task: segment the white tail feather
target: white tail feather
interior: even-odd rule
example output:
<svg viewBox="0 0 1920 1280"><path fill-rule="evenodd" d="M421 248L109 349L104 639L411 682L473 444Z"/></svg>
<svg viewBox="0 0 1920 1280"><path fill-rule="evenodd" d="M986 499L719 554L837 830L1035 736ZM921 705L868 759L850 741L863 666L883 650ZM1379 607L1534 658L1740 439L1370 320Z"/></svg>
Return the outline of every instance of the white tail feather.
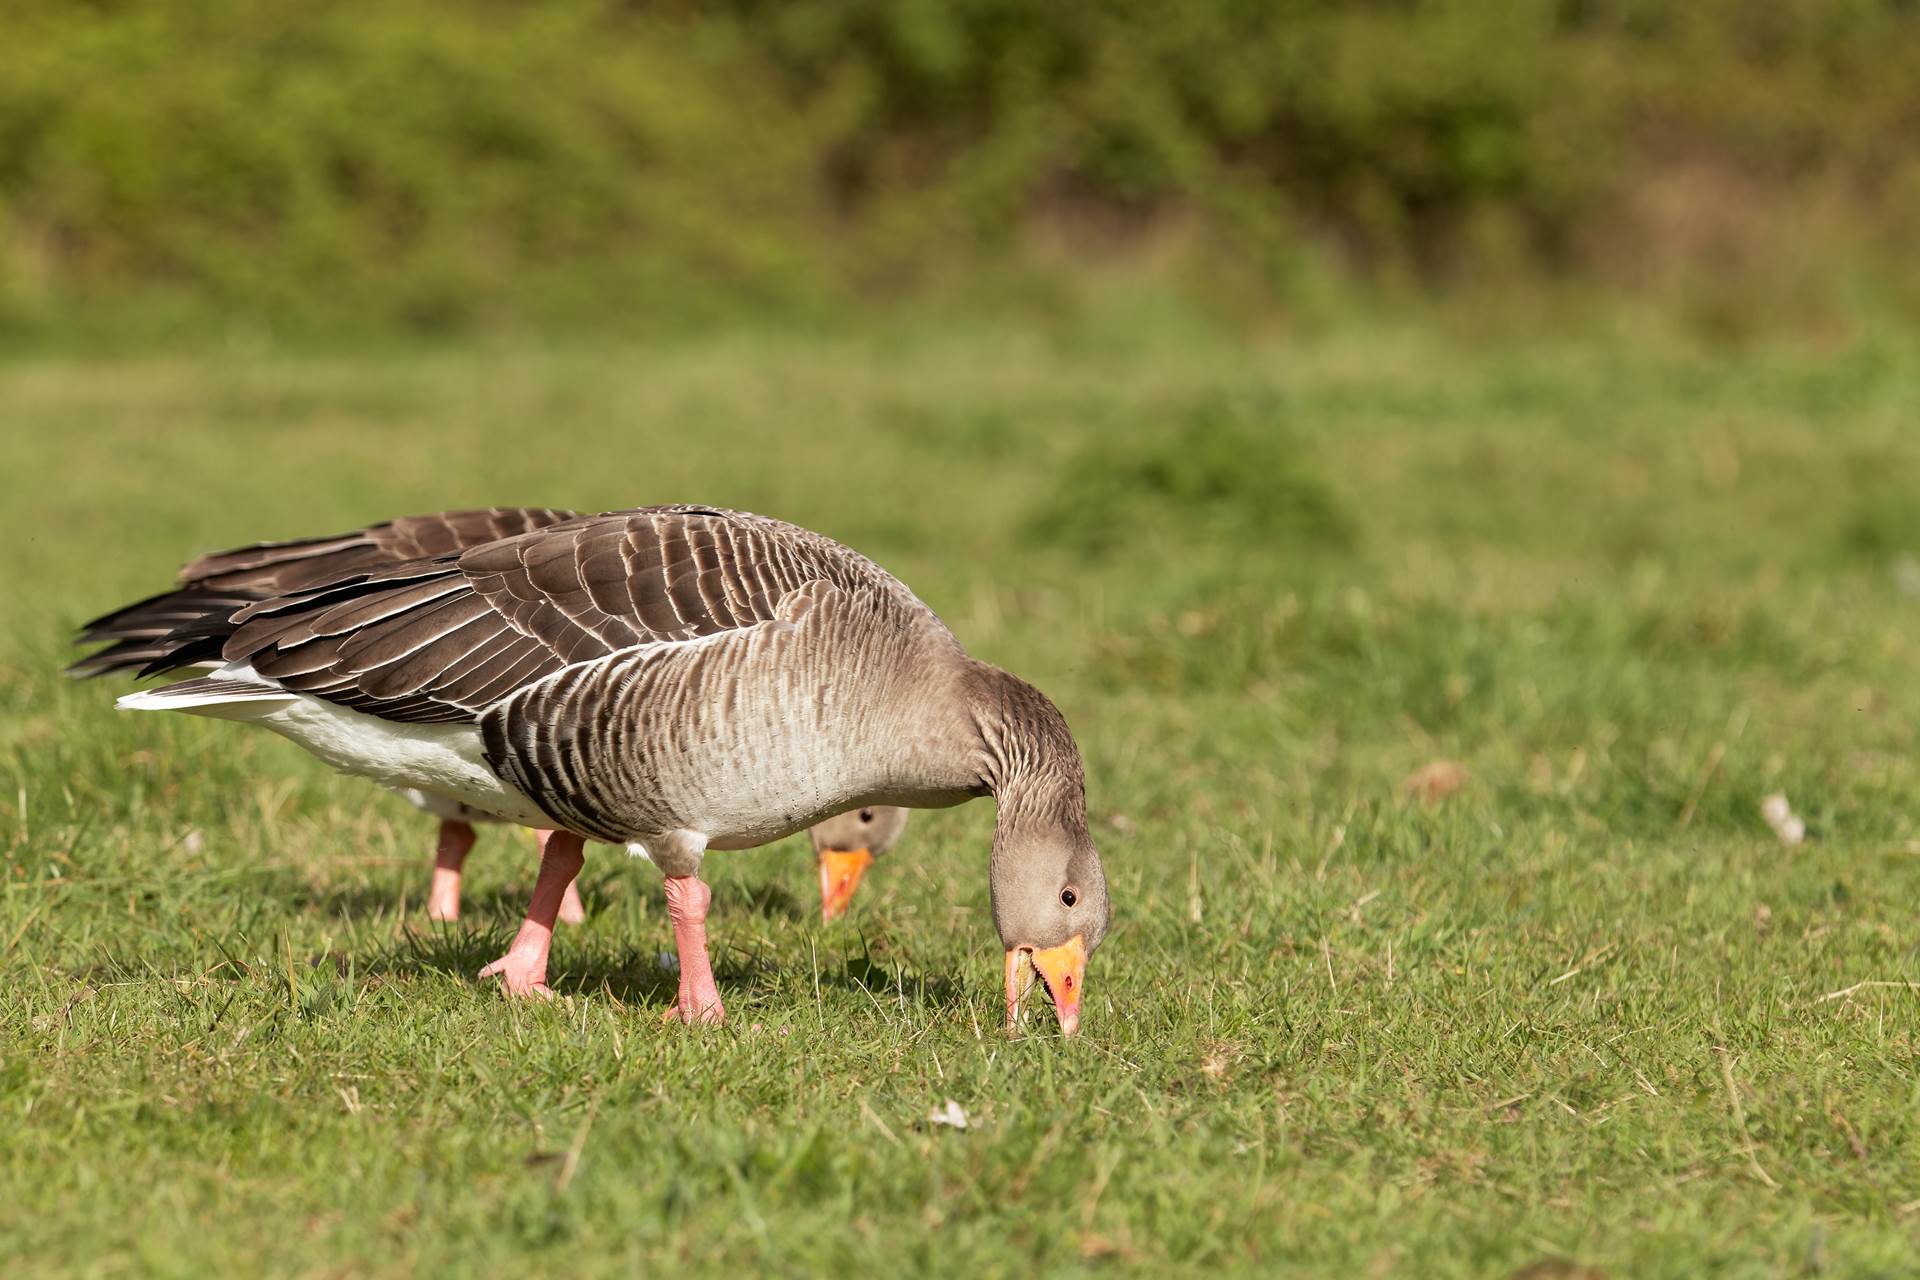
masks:
<svg viewBox="0 0 1920 1280"><path fill-rule="evenodd" d="M134 692L120 697L115 704L121 710L156 710L179 711L232 719L251 719L296 700L297 695L271 685L229 679L204 678L182 681L177 684Z"/></svg>

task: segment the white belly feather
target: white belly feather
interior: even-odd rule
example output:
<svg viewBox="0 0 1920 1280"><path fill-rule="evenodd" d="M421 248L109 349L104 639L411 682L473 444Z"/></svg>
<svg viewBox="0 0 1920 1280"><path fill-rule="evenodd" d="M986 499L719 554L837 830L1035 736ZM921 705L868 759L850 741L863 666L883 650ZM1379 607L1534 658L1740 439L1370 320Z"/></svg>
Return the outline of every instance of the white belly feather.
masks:
<svg viewBox="0 0 1920 1280"><path fill-rule="evenodd" d="M117 701L122 709L165 709L258 724L289 739L341 772L363 777L399 791L414 790L516 823L547 828L555 825L523 792L497 777L485 762L479 729L471 724L415 724L385 720L308 695L270 686L244 664L232 664L215 674L223 680L251 683L259 692L235 697L170 698L166 687L130 694Z"/></svg>

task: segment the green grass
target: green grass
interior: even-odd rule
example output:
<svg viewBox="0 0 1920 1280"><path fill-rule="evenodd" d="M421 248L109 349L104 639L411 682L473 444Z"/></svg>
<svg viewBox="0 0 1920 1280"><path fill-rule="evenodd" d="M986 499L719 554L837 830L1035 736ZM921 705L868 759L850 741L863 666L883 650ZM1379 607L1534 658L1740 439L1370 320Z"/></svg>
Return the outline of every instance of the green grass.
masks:
<svg viewBox="0 0 1920 1280"><path fill-rule="evenodd" d="M0 841L0 1230L9 1274L406 1275L533 1267L538 1273L1215 1274L1503 1276L1550 1258L1627 1276L1905 1274L1920 1244L1916 957L1920 507L1920 346L1899 332L1714 354L1654 333L1447 339L1428 326L1254 339L1130 303L1088 320L703 338L677 347L507 345L328 353L248 343L150 357L29 355L0 366ZM161 583L192 552L416 510L499 501L611 507L670 499L742 505L828 530L900 572L975 650L1052 692L1080 735L1117 923L1091 967L1085 1034L1007 1040L995 1027L999 958L985 896L989 804L921 816L839 926L817 924L804 842L709 859L725 1029L664 1028L666 918L652 869L590 849L587 926L560 936L552 1006L509 1004L471 977L510 937L533 866L525 838L485 834L459 928L424 920L430 824L398 802L243 727L112 711L114 687L59 678L71 625ZM1404 798L1401 780L1436 759L1464 763L1468 784L1431 807ZM1807 842L1784 848L1758 814L1777 790L1808 820ZM950 1097L972 1117L964 1133L925 1122Z"/></svg>

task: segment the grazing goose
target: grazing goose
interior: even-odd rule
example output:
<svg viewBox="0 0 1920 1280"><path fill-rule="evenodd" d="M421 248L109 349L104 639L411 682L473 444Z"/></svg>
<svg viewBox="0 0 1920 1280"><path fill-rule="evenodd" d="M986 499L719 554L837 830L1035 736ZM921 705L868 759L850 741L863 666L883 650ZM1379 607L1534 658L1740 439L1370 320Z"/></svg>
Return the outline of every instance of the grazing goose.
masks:
<svg viewBox="0 0 1920 1280"><path fill-rule="evenodd" d="M507 953L481 971L515 994L545 994L551 936L564 888L582 868L584 839L641 846L660 869L681 964L676 1016L689 1022L725 1016L706 948L710 891L698 875L705 850L753 847L869 804L940 808L991 794L999 805L989 865L993 916L1005 950L1008 1023L1036 970L1051 993L1063 1032L1077 1029L1087 962L1110 918L1103 869L1087 827L1082 759L1062 714L1037 688L969 656L939 618L903 584L867 559L813 531L751 514L681 505L582 517L456 551L374 568L187 623L156 642L155 672L220 661L213 674L121 697L122 708L175 710L261 724L345 771L444 797L509 821L552 830L526 917Z"/></svg>
<svg viewBox="0 0 1920 1280"><path fill-rule="evenodd" d="M198 623L212 615L224 617L249 604L399 562L445 554L576 518L575 511L530 507L469 510L402 517L343 534L256 544L200 557L180 571L177 587L84 623L75 643L107 645L66 668L69 675L83 678L122 672L143 673L170 651L164 639L177 628ZM823 919L830 921L844 913L867 866L899 837L907 821L904 809L871 807L817 826L811 833L819 867ZM458 920L464 861L478 838L473 824L498 822L493 816L433 793L409 788L398 791L406 801L440 819L428 905L430 919ZM565 923L581 923L586 916L574 883L565 888L558 918ZM543 846L547 833L539 830L536 841Z"/></svg>

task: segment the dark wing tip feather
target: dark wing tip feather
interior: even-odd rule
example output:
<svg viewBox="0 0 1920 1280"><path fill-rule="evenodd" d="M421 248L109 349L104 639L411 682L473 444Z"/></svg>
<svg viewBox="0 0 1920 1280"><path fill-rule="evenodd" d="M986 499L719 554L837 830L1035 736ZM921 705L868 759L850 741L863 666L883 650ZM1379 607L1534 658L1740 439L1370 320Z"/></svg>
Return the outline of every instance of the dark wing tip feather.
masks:
<svg viewBox="0 0 1920 1280"><path fill-rule="evenodd" d="M357 595L376 593L397 579L446 573L451 564L421 569L417 562L448 558L469 547L496 541L577 518L574 512L540 507L496 507L403 517L344 534L253 544L199 557L181 571L182 585L93 618L79 628L76 645L107 644L64 669L73 678L88 678L122 671L148 677L202 663L220 663L228 641L248 623L308 612L320 597L336 605ZM269 622L256 625L255 633L283 629Z"/></svg>
<svg viewBox="0 0 1920 1280"><path fill-rule="evenodd" d="M149 640L131 639L118 642L75 661L64 668L62 673L71 678L86 679L122 672L135 672L164 655L165 649Z"/></svg>

